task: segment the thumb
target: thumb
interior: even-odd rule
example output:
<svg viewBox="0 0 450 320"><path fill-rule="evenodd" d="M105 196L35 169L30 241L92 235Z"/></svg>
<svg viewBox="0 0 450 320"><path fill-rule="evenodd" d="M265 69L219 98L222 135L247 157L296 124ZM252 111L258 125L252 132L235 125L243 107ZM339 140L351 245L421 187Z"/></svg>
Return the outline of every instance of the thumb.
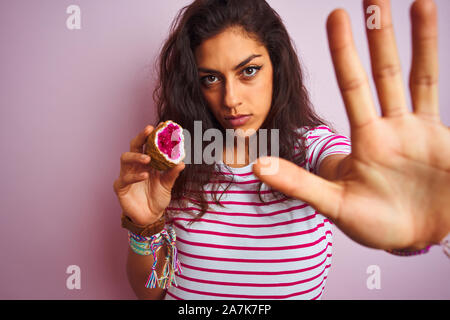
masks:
<svg viewBox="0 0 450 320"><path fill-rule="evenodd" d="M169 190L171 190L173 186L181 171L184 170L185 166L184 162L181 162L174 167L167 170L162 173L160 177L160 184Z"/></svg>
<svg viewBox="0 0 450 320"><path fill-rule="evenodd" d="M303 201L309 204L323 215L334 221L338 220L338 214L343 190L342 186L324 179L311 173L297 165L284 159L275 157L260 157L253 166L253 172L260 180L273 188L287 195Z"/></svg>

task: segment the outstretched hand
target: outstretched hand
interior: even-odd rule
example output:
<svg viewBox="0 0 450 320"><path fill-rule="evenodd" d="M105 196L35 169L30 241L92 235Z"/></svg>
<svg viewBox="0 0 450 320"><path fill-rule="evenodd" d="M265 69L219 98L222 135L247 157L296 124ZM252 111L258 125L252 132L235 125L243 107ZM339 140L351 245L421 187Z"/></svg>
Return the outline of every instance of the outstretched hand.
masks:
<svg viewBox="0 0 450 320"><path fill-rule="evenodd" d="M389 0L364 1L364 10L370 5L377 5L381 10L381 29L366 30L371 57L372 72L383 116L377 115L368 80L357 54L352 36L349 18L344 10L339 9L332 12L327 21L329 44L338 84L343 98L350 124L352 147L352 153L338 164L334 181L329 181L312 174L292 163L282 159L269 157L269 161L279 161L277 173L267 175L261 174L266 162L257 161L254 166L254 172L262 181L288 195L305 201L331 220L352 239L366 246L383 249L421 249L428 245L439 243L450 230L450 130L442 124L439 116L438 87L437 18L436 6L432 0L416 0L411 8L413 55L409 86L413 111L409 113L391 19Z"/></svg>

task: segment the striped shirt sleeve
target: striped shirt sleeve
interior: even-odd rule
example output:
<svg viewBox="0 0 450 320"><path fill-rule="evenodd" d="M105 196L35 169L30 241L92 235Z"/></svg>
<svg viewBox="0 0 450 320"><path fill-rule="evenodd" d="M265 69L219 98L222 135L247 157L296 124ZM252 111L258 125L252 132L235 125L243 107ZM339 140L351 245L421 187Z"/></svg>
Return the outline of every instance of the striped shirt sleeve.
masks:
<svg viewBox="0 0 450 320"><path fill-rule="evenodd" d="M329 127L325 126L319 126L306 131L303 135L301 139L305 140L306 150L305 169L317 175L321 163L326 157L335 154L351 154L351 142L349 138L345 136L336 134L331 131Z"/></svg>

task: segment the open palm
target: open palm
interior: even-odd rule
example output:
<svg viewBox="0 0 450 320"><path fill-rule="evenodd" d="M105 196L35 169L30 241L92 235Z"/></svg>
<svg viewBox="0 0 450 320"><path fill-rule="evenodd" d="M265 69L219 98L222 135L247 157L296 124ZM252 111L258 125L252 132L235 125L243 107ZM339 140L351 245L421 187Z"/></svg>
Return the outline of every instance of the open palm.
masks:
<svg viewBox="0 0 450 320"><path fill-rule="evenodd" d="M276 174L262 175L263 163L258 161L254 167L255 174L264 182L289 195L307 202L320 212L331 219L345 233L354 240L366 246L384 249L418 249L440 241L450 230L450 130L441 123L439 115L438 90L437 25L435 3L431 0L416 0L411 9L413 48L413 58L409 84L413 110L412 114L408 109L391 18L389 0L364 1L364 8L370 5L378 5L381 15L381 29L367 30L373 76L382 112L382 117L377 115L367 76L359 60L353 41L349 19L345 11L340 9L332 12L327 21L329 44L337 79L345 105L351 129L352 153L341 161L336 173L336 179L328 181L312 174L290 162L276 158L270 160L279 161L279 169Z"/></svg>

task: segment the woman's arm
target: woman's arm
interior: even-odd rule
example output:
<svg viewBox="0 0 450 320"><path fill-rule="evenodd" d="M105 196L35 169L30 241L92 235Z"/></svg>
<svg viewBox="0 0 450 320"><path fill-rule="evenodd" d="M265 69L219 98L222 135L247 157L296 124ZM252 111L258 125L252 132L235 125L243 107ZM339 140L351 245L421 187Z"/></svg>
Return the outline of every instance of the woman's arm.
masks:
<svg viewBox="0 0 450 320"><path fill-rule="evenodd" d="M321 178L288 161L274 157L257 161L253 167L254 174L265 183L289 196L302 200L330 219L350 238L365 246L387 250L396 249L420 250L430 245L439 244L450 231L450 129L441 122L437 97L438 62L437 55L437 9L433 0L416 0L411 8L413 55L410 82L411 99L413 113L409 110L402 87L402 77L390 12L389 1L365 0L363 6L376 5L380 7L381 17L380 29L367 30L373 75L381 108L381 116L376 110L367 76L359 59L353 39L349 15L341 9L336 10L328 17L327 26L330 49L338 84L342 94L350 124L352 150L350 155L340 159L325 159L319 169ZM265 167L278 168L277 172L264 172Z"/></svg>
<svg viewBox="0 0 450 320"><path fill-rule="evenodd" d="M129 247L128 252L128 256L126 268L129 282L138 299L153 300L160 300L164 299L166 293L166 289L156 288L149 289L144 286L152 270L152 267L154 260L152 255L145 256L137 254ZM157 256L158 261L156 269L158 275L162 274L165 261L166 251L166 244L158 251Z"/></svg>

